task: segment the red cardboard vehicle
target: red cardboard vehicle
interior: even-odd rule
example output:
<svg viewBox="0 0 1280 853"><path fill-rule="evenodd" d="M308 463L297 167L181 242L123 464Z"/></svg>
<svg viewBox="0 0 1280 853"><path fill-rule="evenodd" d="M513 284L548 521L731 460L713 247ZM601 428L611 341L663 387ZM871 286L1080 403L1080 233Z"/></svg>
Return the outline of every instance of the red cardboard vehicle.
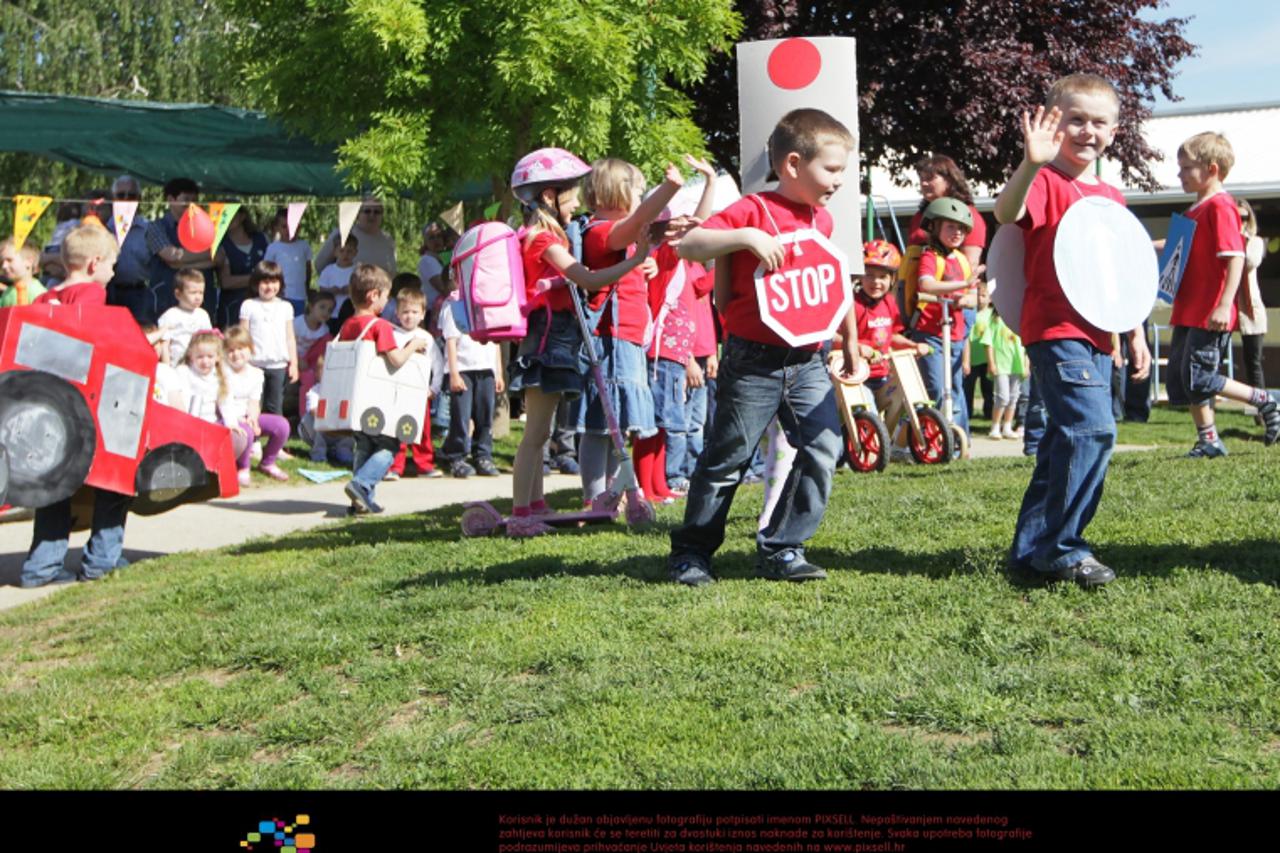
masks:
<svg viewBox="0 0 1280 853"><path fill-rule="evenodd" d="M144 516L163 512L180 504L239 493L229 430L155 401L153 394L156 359L154 350L127 310L119 307L35 305L0 309L0 503L36 508L78 495L86 485L136 497L130 511ZM87 526L88 513L79 511L77 498L76 526Z"/></svg>

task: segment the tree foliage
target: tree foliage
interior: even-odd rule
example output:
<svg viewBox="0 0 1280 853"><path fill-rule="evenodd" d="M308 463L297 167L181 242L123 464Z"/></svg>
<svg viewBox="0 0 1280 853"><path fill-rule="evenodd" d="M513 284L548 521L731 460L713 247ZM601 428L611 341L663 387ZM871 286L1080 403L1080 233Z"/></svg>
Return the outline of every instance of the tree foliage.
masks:
<svg viewBox="0 0 1280 853"><path fill-rule="evenodd" d="M244 107L252 106L252 98L230 65L228 24L216 0L3 0L0 4L0 88L40 93L158 101L215 103ZM0 185L6 192L31 191L67 196L104 181L81 170L30 155L0 154Z"/></svg>
<svg viewBox="0 0 1280 853"><path fill-rule="evenodd" d="M884 0L832 0L803 3L791 0L737 3L744 20L743 41L799 36L844 35L857 37L860 151L864 163L881 165L898 174L908 172L921 155L937 152L951 154L973 180L1000 184L1022 155L1018 114L1041 103L1051 81L1070 72L1093 72L1112 80L1121 95L1121 130L1109 154L1121 163L1123 178L1152 189L1156 185L1148 163L1159 156L1140 135L1140 125L1149 115L1156 91L1176 100L1171 81L1175 63L1193 54L1195 48L1181 36L1187 19L1147 20L1138 13L1163 6L1163 0L927 0L907 3ZM738 162L737 77L733 56L715 57L705 80L690 89L698 108L694 116L709 133L709 146L722 163Z"/></svg>
<svg viewBox="0 0 1280 853"><path fill-rule="evenodd" d="M452 0L312 0L305 4L270 4L255 0L222 0L242 31L236 52L266 110L312 138L339 143L342 162L357 182L384 189L411 189L439 199L467 180L486 179L496 189L504 186L516 159L534 147L559 144L586 158L609 154L628 158L652 174L681 151L705 151L702 134L690 117L693 105L682 89L698 83L710 58L728 49L740 23L729 0L580 0L495 0L481 4Z"/></svg>

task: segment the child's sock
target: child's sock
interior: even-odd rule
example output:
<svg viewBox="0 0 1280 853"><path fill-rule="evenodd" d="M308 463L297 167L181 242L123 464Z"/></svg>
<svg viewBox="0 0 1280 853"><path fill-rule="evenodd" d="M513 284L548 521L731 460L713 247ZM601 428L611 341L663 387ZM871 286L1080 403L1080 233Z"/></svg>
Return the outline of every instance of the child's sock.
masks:
<svg viewBox="0 0 1280 853"><path fill-rule="evenodd" d="M1248 403L1259 408L1270 402L1270 396L1267 390L1263 388L1251 388Z"/></svg>
<svg viewBox="0 0 1280 853"><path fill-rule="evenodd" d="M653 437L655 456L654 468L652 474L655 491L661 498L675 497L674 493L670 489L665 475L667 454L666 443L666 435L665 430L659 429L658 434Z"/></svg>
<svg viewBox="0 0 1280 853"><path fill-rule="evenodd" d="M539 499L532 502L528 508L531 514L542 514L548 512L549 508L545 500L546 499Z"/></svg>
<svg viewBox="0 0 1280 853"><path fill-rule="evenodd" d="M523 518L532 516L532 510L531 506L517 506L513 508L513 516Z"/></svg>
<svg viewBox="0 0 1280 853"><path fill-rule="evenodd" d="M655 456L651 449L652 438L645 439L633 438L632 443L633 461L639 485L647 498L654 499L659 497L655 492L652 480Z"/></svg>
<svg viewBox="0 0 1280 853"><path fill-rule="evenodd" d="M1197 427L1199 440L1206 443L1212 443L1218 440L1218 436L1216 429L1216 424L1211 423L1207 425Z"/></svg>

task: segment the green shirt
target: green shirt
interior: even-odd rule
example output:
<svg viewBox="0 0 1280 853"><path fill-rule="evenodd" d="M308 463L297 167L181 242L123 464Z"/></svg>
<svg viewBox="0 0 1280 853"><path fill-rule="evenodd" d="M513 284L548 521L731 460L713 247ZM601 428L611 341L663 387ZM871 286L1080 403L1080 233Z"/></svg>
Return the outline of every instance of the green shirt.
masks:
<svg viewBox="0 0 1280 853"><path fill-rule="evenodd" d="M992 346L995 363L995 375L1004 375L1027 376L1026 364L1027 358L1020 339L1004 322L1002 318L996 317L988 326L987 333L982 341L983 346Z"/></svg>
<svg viewBox="0 0 1280 853"><path fill-rule="evenodd" d="M0 308L13 307L17 306L17 289L16 285L9 285L0 296ZM29 301L34 301L39 296L45 292L46 288L38 281L33 279L27 286L27 296Z"/></svg>
<svg viewBox="0 0 1280 853"><path fill-rule="evenodd" d="M992 315L992 309L988 307L977 312L969 337L971 345L970 352L970 363L972 367L984 366L987 362L986 348L982 343L987 335Z"/></svg>

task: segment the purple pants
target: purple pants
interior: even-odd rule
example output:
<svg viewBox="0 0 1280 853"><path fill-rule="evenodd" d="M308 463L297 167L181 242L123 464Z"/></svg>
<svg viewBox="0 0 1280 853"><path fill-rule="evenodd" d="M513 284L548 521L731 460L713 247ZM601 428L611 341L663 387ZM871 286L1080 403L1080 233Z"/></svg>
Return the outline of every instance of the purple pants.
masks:
<svg viewBox="0 0 1280 853"><path fill-rule="evenodd" d="M266 467L274 464L290 433L289 423L283 416L263 413L258 416L262 434L267 440L264 450L261 466ZM237 468L241 471L250 467L251 452L254 441L246 441L238 434L233 433L233 449L237 456ZM243 420L239 425L249 437L253 435L252 425Z"/></svg>

